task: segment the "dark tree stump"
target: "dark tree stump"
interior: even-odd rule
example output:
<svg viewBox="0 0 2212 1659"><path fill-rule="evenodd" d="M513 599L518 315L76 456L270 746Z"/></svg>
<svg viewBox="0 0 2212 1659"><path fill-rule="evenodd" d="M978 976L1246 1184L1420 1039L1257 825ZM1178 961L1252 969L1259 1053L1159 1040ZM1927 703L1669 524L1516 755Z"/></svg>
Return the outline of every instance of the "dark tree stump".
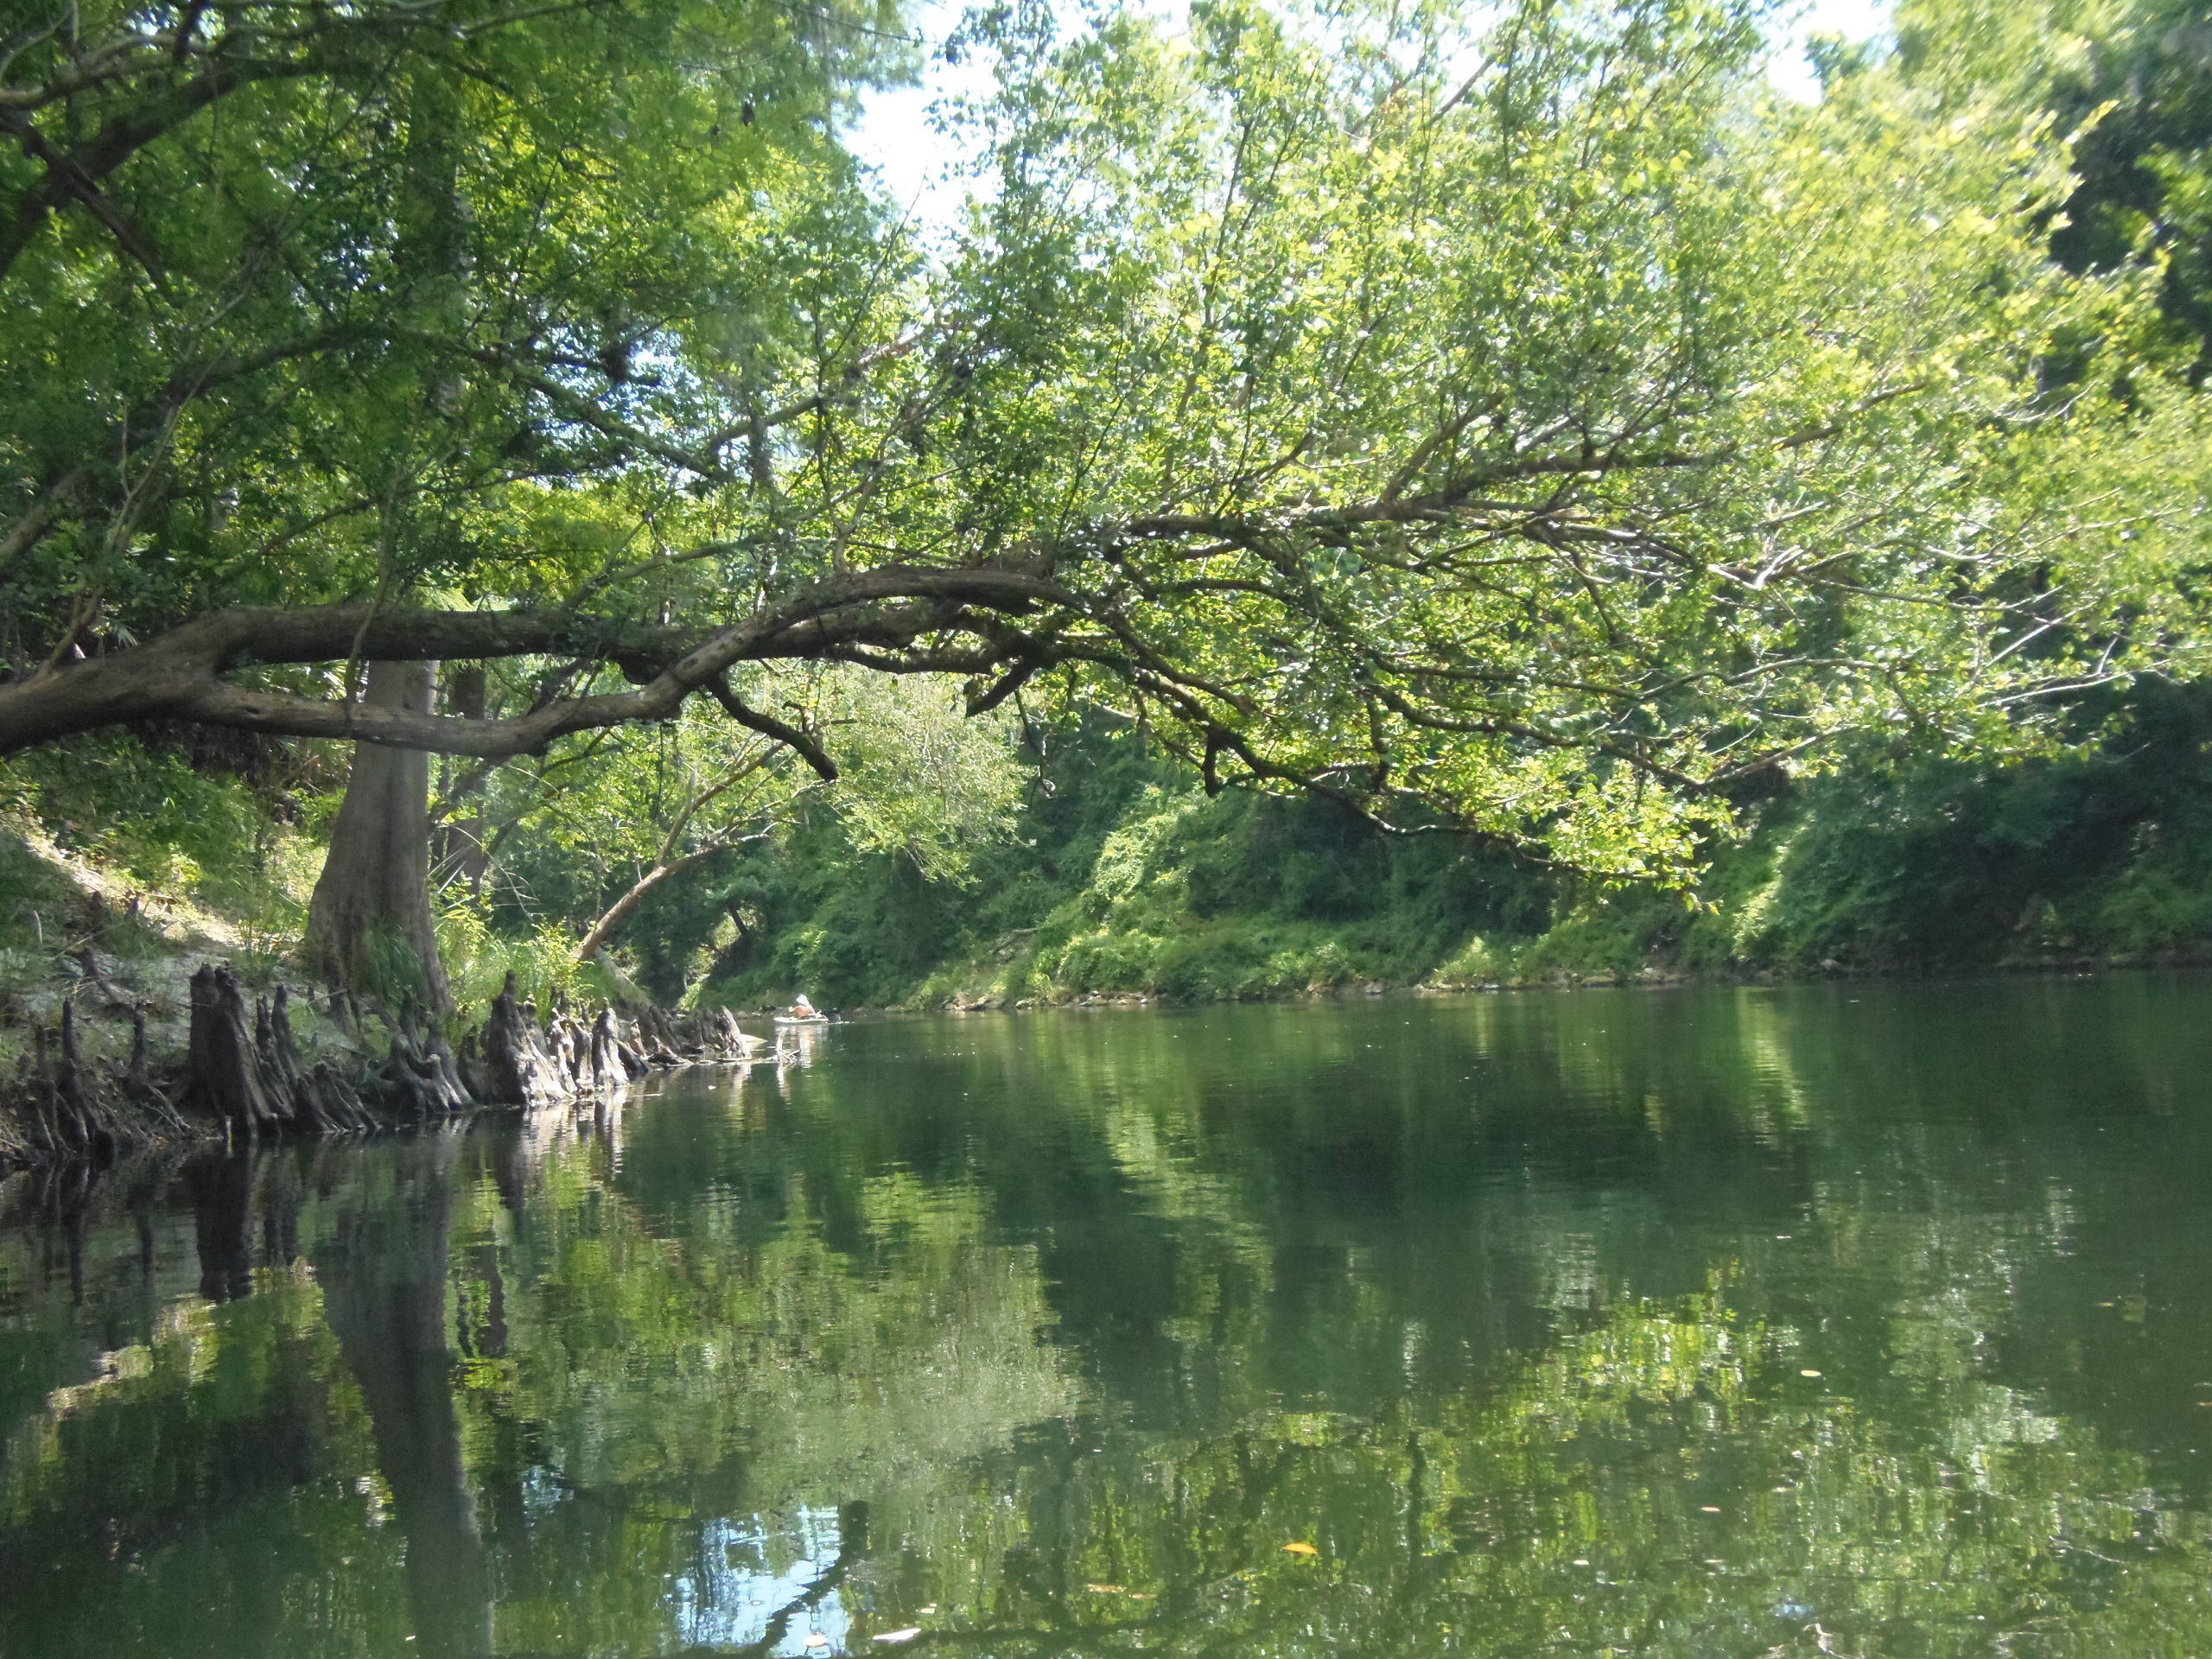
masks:
<svg viewBox="0 0 2212 1659"><path fill-rule="evenodd" d="M308 1068L300 1054L291 1020L289 989L280 983L272 1000L257 1010L267 1026L265 1045L257 1029L257 1040L270 1074L278 1081L291 1103L290 1121L309 1134L357 1133L376 1128L378 1122L354 1088L325 1060Z"/></svg>
<svg viewBox="0 0 2212 1659"><path fill-rule="evenodd" d="M235 1139L245 1140L280 1128L291 1115L291 1102L280 1080L271 1077L249 1022L244 986L236 972L226 964L207 963L190 981L190 1023L187 1075L182 1104L222 1122Z"/></svg>
<svg viewBox="0 0 2212 1659"><path fill-rule="evenodd" d="M726 1058L733 1060L749 1060L760 1055L768 1046L765 1039L741 1031L734 1014L727 1008L715 1010L719 1032L721 1051Z"/></svg>
<svg viewBox="0 0 2212 1659"><path fill-rule="evenodd" d="M549 1047L562 1080L563 1096L572 1098L592 1092L588 1033L564 1013L556 1017L548 1030Z"/></svg>
<svg viewBox="0 0 2212 1659"><path fill-rule="evenodd" d="M594 1024L588 1039L588 1058L594 1091L603 1094L618 1093L627 1087L632 1077L625 1057L620 1019L612 1006L603 1009Z"/></svg>
<svg viewBox="0 0 2212 1659"><path fill-rule="evenodd" d="M571 1089L547 1045L543 1033L518 996L515 976L510 973L500 994L493 1000L479 1045L481 1070L480 1094L487 1102L532 1109L556 1103L569 1096Z"/></svg>
<svg viewBox="0 0 2212 1659"><path fill-rule="evenodd" d="M657 1007L648 1005L639 1011L638 1022L640 1046L650 1065L666 1069L683 1065L683 1058L677 1051L681 1039L667 1014Z"/></svg>
<svg viewBox="0 0 2212 1659"><path fill-rule="evenodd" d="M374 1076L377 1092L385 1107L406 1121L445 1118L467 1113L478 1103L461 1082L449 1048L434 1032L416 1033L404 1023L394 1028L387 1057Z"/></svg>
<svg viewBox="0 0 2212 1659"><path fill-rule="evenodd" d="M352 1084L327 1061L316 1063L300 1080L300 1117L302 1127L319 1133L365 1133L378 1127L375 1118Z"/></svg>
<svg viewBox="0 0 2212 1659"><path fill-rule="evenodd" d="M158 1097L165 1108L168 1103L151 1080L145 1009L142 1004L133 1009L133 1030L131 1051L126 1074L126 1086L134 1098L145 1102L150 1097Z"/></svg>

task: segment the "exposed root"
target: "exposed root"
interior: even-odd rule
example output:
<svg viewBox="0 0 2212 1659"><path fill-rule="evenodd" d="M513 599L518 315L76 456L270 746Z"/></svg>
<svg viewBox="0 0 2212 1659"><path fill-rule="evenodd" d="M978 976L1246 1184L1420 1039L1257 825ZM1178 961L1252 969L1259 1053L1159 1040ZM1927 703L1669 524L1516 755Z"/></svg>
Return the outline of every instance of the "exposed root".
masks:
<svg viewBox="0 0 2212 1659"><path fill-rule="evenodd" d="M74 998L63 999L56 1027L34 1026L32 1045L12 1080L0 1086L0 1161L46 1162L80 1159L105 1162L126 1146L190 1138L191 1128L151 1078L145 1057L144 1011L135 1009L133 1050L128 1065L87 1058L80 1044Z"/></svg>
<svg viewBox="0 0 2212 1659"><path fill-rule="evenodd" d="M605 1106L653 1068L753 1061L767 1052L765 1040L741 1031L728 1010L696 1010L677 1016L649 1006L634 1013L634 1027L612 1006L587 1021L558 1011L547 1020L519 997L512 975L480 1031L463 1040L459 1055L411 1002L380 1019L388 1036L373 1042L359 1005L346 993L333 993L327 1015L336 1039L329 1057L308 1059L294 1031L292 992L280 983L270 995L255 995L231 964L209 961L190 976L188 1047L175 1077L159 1081L149 1050L145 1007L135 1005L129 1062L86 1058L79 1045L75 998L63 1000L54 1027L40 1024L14 1078L0 1084L0 1165L107 1164L131 1147L219 1137L236 1147L283 1135L330 1135L452 1119L485 1107ZM119 1008L121 994L87 962L79 994Z"/></svg>

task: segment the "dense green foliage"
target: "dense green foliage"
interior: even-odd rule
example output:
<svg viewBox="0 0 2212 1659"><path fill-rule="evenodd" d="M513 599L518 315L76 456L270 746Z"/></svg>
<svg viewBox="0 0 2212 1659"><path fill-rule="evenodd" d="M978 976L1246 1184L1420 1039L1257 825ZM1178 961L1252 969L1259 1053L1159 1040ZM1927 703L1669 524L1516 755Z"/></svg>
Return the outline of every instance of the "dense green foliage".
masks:
<svg viewBox="0 0 2212 1659"><path fill-rule="evenodd" d="M14 387L0 426L6 543L0 569L0 650L16 670L141 638L213 605L364 598L389 605L429 588L542 596L605 569L608 550L635 539L660 495L631 463L677 420L688 380L635 359L711 327L741 352L775 353L807 314L791 264L819 264L832 241L813 221L852 207L849 162L822 130L852 78L879 66L871 12L823 7L812 29L773 4L369 5L340 14L285 3L139 6L41 2L20 10L3 48L10 121L45 124L0 158L0 192L18 212L1 262L0 353ZM621 477L632 492L623 517L595 514L548 486ZM39 147L80 144L78 172L106 162L96 191L56 189L75 177ZM745 299L764 291L789 302L761 316Z"/></svg>
<svg viewBox="0 0 2212 1659"><path fill-rule="evenodd" d="M746 937L715 963L712 993L747 1007L801 985L838 1004L1136 994L1189 1000L1348 989L1370 982L1471 985L1559 977L1886 972L2205 959L2212 951L2212 713L2202 693L2152 683L2079 721L2094 737L2052 755L2000 767L1924 759L1824 777L1742 804L1751 830L1689 892L1600 887L1452 836L1391 836L1326 802L1277 801L1235 793L1211 800L1128 732L1097 728L1053 734L1019 818L1020 839L980 850L962 880L929 880L904 861L861 852L830 822L749 855L717 888L747 920ZM658 925L688 943L728 918L671 916Z"/></svg>
<svg viewBox="0 0 2212 1659"><path fill-rule="evenodd" d="M2207 171L2202 42L2165 4L1904 8L1894 51L1826 54L1822 100L1800 108L1764 90L1755 10L1671 3L1281 14L1243 3L1198 7L1185 35L1119 14L1062 38L1041 12L981 14L960 35L999 69L1000 95L951 117L981 148L972 199L935 246L899 226L832 136L857 86L911 66L892 13L587 3L570 15L380 3L346 15L238 4L56 13L6 49L7 108L27 137L0 170L18 226L0 267L2 361L27 371L0 428L0 742L11 816L276 941L296 931L353 733L442 750L430 806L440 925L466 1002L518 966L542 988L882 1001L963 991L1209 995L1560 970L1891 965L2190 948L2202 930L2195 702L2202 649L2207 489L2196 328ZM361 705L360 656L448 658L435 713Z"/></svg>
<svg viewBox="0 0 2212 1659"><path fill-rule="evenodd" d="M2164 327L2161 356L2199 387L2212 367L2212 39L2200 10L2183 0L2139 0L2124 6L2052 7L2026 39L2044 49L2016 53L2010 67L2026 92L2084 133L2075 150L2075 180L2050 239L2052 254L2070 270L2114 270L2144 260L2163 266L2159 300ZM1908 65L1916 60L1935 12L1906 9L1900 48ZM2017 24L2021 19L1999 10L1997 18Z"/></svg>

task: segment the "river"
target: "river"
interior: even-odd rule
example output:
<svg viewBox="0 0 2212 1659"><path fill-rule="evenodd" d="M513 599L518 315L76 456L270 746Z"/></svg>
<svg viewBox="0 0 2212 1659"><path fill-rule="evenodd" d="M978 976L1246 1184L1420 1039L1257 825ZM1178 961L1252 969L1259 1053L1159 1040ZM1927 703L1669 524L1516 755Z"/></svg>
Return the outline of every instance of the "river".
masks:
<svg viewBox="0 0 2212 1659"><path fill-rule="evenodd" d="M893 1020L831 1027L781 1065L677 1073L601 1116L198 1159L0 1188L0 1656L9 1658L919 1654L1001 1656L2141 1656L2212 1651L2212 979L2145 975L2094 979L1549 994Z"/></svg>

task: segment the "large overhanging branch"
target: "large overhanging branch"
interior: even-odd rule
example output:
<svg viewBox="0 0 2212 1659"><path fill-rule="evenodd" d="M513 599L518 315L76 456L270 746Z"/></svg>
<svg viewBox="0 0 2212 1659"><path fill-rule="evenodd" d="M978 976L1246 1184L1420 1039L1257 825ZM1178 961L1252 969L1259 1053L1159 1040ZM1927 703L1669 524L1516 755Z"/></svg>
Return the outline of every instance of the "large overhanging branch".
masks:
<svg viewBox="0 0 2212 1659"><path fill-rule="evenodd" d="M725 675L718 675L708 682L708 689L732 720L794 751L825 782L836 782L840 775L836 763L812 732L743 703Z"/></svg>
<svg viewBox="0 0 2212 1659"><path fill-rule="evenodd" d="M1672 584L1712 566L1649 557L1652 532L1489 499L1494 482L1450 500L1353 502L1272 518L1154 518L1088 528L1057 550L1026 545L1020 562L951 567L895 564L833 575L720 626L669 625L573 610L447 612L349 607L232 611L200 618L147 644L0 687L0 754L105 725L163 719L499 759L537 753L572 733L672 717L688 697L705 690L739 721L794 751L825 780L836 767L812 735L743 703L729 676L743 663L801 660L966 677L971 711L995 708L1040 671L1087 666L1171 718L1174 746L1217 788L1229 762L1251 784L1322 794L1388 828L1444 828L1453 814L1413 784L1426 749L1461 739L1504 743L1523 753L1576 748L1691 793L1710 789L1808 742L1802 717L1751 692L1797 671L1857 665L1838 652L1684 659L1614 626L1605 582ZM1492 556L1461 556L1493 537L1525 543L1605 624L1597 658L1505 671L1395 609L1408 579L1449 595L1484 588ZM527 710L506 719L422 714L292 693L229 677L245 668L387 659L479 659L553 658L575 670ZM1360 614L1360 599L1314 578L1296 543L1319 520L1349 532L1396 524L1446 544L1388 563L1380 594L1389 626ZM1268 729L1300 696L1274 683L1315 649L1330 657L1346 728L1301 756ZM1242 663L1181 648L1173 595L1196 588L1271 615L1250 638L1263 648ZM1776 736L1720 766L1692 756L1704 735L1750 724ZM1562 638L1538 591L1495 594L1519 628ZM1193 582L1191 560L1255 559L1251 575ZM620 668L628 689L571 693L599 665ZM1669 706L1722 692L1720 710ZM1419 803L1402 822L1392 802ZM1151 569L1137 550L1161 550ZM1803 587L1803 569L1778 580Z"/></svg>
<svg viewBox="0 0 2212 1659"><path fill-rule="evenodd" d="M820 582L745 620L708 632L556 611L451 612L346 607L238 609L194 620L147 644L0 687L0 755L108 725L163 719L494 758L537 752L569 732L671 716L684 700L743 661L828 658L861 645L900 650L926 634L959 625L969 607L999 613L1081 604L1078 595L1052 580L1014 569L888 567ZM366 659L478 659L547 655L615 664L638 683L631 690L555 699L520 716L501 719L427 715L237 685L223 676L245 666L324 664ZM764 731L773 718L747 711L747 723ZM794 745L820 771L827 759Z"/></svg>

